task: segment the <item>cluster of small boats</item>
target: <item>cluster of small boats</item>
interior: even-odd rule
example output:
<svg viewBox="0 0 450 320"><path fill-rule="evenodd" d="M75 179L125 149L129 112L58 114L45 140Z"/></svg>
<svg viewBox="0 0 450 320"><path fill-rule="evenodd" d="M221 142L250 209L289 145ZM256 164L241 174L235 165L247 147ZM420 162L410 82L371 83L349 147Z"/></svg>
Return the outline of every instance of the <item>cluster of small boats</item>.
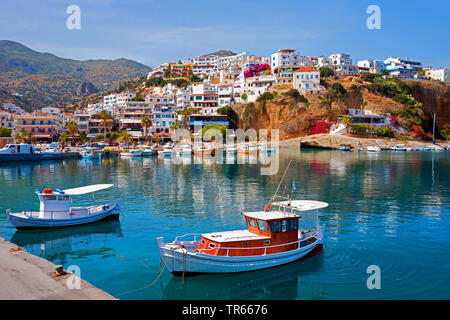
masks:
<svg viewBox="0 0 450 320"><path fill-rule="evenodd" d="M380 146L370 146L366 147L366 151L369 152L379 152L383 150L398 151L439 151L450 150L450 146L442 146L434 144L432 145L422 146L416 147L412 147L401 144L390 147L385 145L382 149ZM342 151L351 151L352 147L351 145L345 144L341 144L339 150ZM364 147L358 147L357 151L364 151Z"/></svg>
<svg viewBox="0 0 450 320"><path fill-rule="evenodd" d="M227 154L235 154L256 155L260 153L268 153L275 152L276 149L266 143L253 144L249 143L237 144L229 144L221 145L213 143L203 143L191 145L187 143L181 144L177 144L167 143L169 144L149 146L147 145L123 149L119 152L121 157L139 157L160 156L167 157L178 156L189 157L193 155L210 155L214 156L220 153Z"/></svg>

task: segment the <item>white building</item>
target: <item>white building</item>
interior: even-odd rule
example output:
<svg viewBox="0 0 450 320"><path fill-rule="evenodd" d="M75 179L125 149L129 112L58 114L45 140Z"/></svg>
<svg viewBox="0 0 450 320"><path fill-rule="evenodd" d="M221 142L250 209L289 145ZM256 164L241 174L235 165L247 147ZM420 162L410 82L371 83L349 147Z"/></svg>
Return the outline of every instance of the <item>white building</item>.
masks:
<svg viewBox="0 0 450 320"><path fill-rule="evenodd" d="M431 79L438 81L441 81L448 84L450 83L450 70L445 68L441 68L439 69L431 69L427 71L426 72L426 76L430 78Z"/></svg>
<svg viewBox="0 0 450 320"><path fill-rule="evenodd" d="M14 118L12 113L4 111L0 111L0 127L4 127L9 129L12 132L14 128Z"/></svg>
<svg viewBox="0 0 450 320"><path fill-rule="evenodd" d="M190 96L190 103L191 107L198 110L202 114L216 114L218 106L218 100L217 102L218 97L217 93L215 89L211 84L207 83L202 83L204 84L193 85L192 89L192 93Z"/></svg>
<svg viewBox="0 0 450 320"><path fill-rule="evenodd" d="M375 60L359 60L357 64L358 67L361 68L368 70L368 72L373 73L384 73L386 66L384 62L385 61Z"/></svg>
<svg viewBox="0 0 450 320"><path fill-rule="evenodd" d="M201 75L212 75L216 73L217 72L218 64L218 56L214 55L205 55L207 56L194 57L192 62L193 66L193 74L198 76Z"/></svg>
<svg viewBox="0 0 450 320"><path fill-rule="evenodd" d="M242 53L230 56L226 56L220 57L218 59L218 68L219 70L228 68L233 67L242 67L242 66L244 62L249 56L250 55L246 52L242 52Z"/></svg>
<svg viewBox="0 0 450 320"><path fill-rule="evenodd" d="M189 103L189 99L191 92L190 90L186 90L179 88L175 94L175 101L176 109L177 111L185 109L185 108Z"/></svg>
<svg viewBox="0 0 450 320"><path fill-rule="evenodd" d="M322 90L322 86L320 84L320 71L309 67L303 67L293 72L293 85L294 89L297 89L303 91L317 91Z"/></svg>
<svg viewBox="0 0 450 320"><path fill-rule="evenodd" d="M122 92L116 95L116 105L119 106L126 104L129 101L135 98L136 96L136 94L132 92Z"/></svg>
<svg viewBox="0 0 450 320"><path fill-rule="evenodd" d="M177 119L176 112L175 99L171 96L147 96L146 101L151 109L152 119L152 126L151 131L155 136L164 135L170 135L170 127Z"/></svg>
<svg viewBox="0 0 450 320"><path fill-rule="evenodd" d="M167 62L168 63L164 63L154 68L148 73L147 78L148 79L149 79L154 76L163 76L164 72L169 69L169 65L171 65Z"/></svg>
<svg viewBox="0 0 450 320"><path fill-rule="evenodd" d="M87 135L89 131L89 119L90 121L91 114L84 112L80 111L76 111L74 114L73 118L75 123L77 123L78 127L78 130L81 134L81 132L85 132Z"/></svg>
<svg viewBox="0 0 450 320"><path fill-rule="evenodd" d="M289 49L281 49L275 53L271 55L270 60L270 65L272 69L273 70L292 67L296 67L300 66L301 59L300 58L300 54L295 52L295 50Z"/></svg>
<svg viewBox="0 0 450 320"><path fill-rule="evenodd" d="M217 85L218 103L218 107L222 107L228 105L232 106L231 105L231 104L233 100L233 84L220 83Z"/></svg>

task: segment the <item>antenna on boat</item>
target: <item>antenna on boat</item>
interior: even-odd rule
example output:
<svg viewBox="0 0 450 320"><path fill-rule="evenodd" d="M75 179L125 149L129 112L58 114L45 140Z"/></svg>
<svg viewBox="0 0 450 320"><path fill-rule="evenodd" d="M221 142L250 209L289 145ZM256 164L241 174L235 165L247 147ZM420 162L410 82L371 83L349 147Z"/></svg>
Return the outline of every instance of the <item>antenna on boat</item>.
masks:
<svg viewBox="0 0 450 320"><path fill-rule="evenodd" d="M42 193L45 187L48 182L45 182L42 187L40 191L40 193Z"/></svg>
<svg viewBox="0 0 450 320"><path fill-rule="evenodd" d="M284 173L277 188L275 193L272 197L269 202L269 204L274 200L283 181L289 168L292 161L293 160L290 160Z"/></svg>

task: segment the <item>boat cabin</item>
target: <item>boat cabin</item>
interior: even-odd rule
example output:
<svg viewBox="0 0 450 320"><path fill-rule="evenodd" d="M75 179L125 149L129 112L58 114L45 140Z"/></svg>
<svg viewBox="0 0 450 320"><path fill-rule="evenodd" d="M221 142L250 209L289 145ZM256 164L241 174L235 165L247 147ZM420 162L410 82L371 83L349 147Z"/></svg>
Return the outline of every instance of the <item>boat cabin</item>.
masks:
<svg viewBox="0 0 450 320"><path fill-rule="evenodd" d="M40 191L36 191L40 202L39 218L44 218L59 219L89 215L89 207L71 207L72 200L72 196L83 195L112 187L113 185L98 184L100 185L94 185L64 190L44 188Z"/></svg>
<svg viewBox="0 0 450 320"><path fill-rule="evenodd" d="M245 218L247 226L247 230L241 230L218 232L203 234L196 251L205 254L224 256L246 256L270 254L293 250L297 249L299 237L301 233L299 226L300 212L314 210L326 207L328 204L316 201L299 200L301 201L293 201L277 202L272 204L272 208L266 207L264 211L248 212L241 212Z"/></svg>
<svg viewBox="0 0 450 320"><path fill-rule="evenodd" d="M27 154L34 153L35 151L34 146L31 144L7 144L3 147L5 148L0 149L0 153L7 154Z"/></svg>

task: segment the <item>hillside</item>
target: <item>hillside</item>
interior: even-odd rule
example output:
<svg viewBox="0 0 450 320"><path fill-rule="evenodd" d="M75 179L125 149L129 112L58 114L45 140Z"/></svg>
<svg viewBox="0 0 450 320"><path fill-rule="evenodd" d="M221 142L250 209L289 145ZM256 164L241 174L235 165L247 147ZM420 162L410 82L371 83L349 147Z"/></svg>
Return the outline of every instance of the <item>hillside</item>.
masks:
<svg viewBox="0 0 450 320"><path fill-rule="evenodd" d="M83 61L61 58L49 53L41 53L33 50L19 43L6 40L0 40L0 105L6 102L11 102L27 110L31 110L48 106L63 107L67 104L75 103L85 96L98 92L105 92L117 88L121 82L137 78L146 74L151 68L137 62L122 58L114 60L91 60Z"/></svg>
<svg viewBox="0 0 450 320"><path fill-rule="evenodd" d="M280 139L288 139L303 136L310 134L311 130L318 121L324 121L330 123L335 123L341 115L345 115L349 108L363 108L381 113L391 113L396 119L399 128L403 128L409 131L412 126L421 126L429 136L432 131L432 113L436 112L438 130L450 123L450 93L449 86L434 82L400 81L399 83L410 91L408 95L396 92L384 92L372 83L357 77L350 76L339 80L329 79L322 83L329 89L320 93L310 94L304 94L307 102L292 97L287 94L288 88L283 86L271 88L270 92L275 97L254 103L236 104L234 108L240 118L240 126L244 129L250 128L259 129L279 129ZM333 93L332 87L334 83L340 84L344 89L345 94L339 95Z"/></svg>

